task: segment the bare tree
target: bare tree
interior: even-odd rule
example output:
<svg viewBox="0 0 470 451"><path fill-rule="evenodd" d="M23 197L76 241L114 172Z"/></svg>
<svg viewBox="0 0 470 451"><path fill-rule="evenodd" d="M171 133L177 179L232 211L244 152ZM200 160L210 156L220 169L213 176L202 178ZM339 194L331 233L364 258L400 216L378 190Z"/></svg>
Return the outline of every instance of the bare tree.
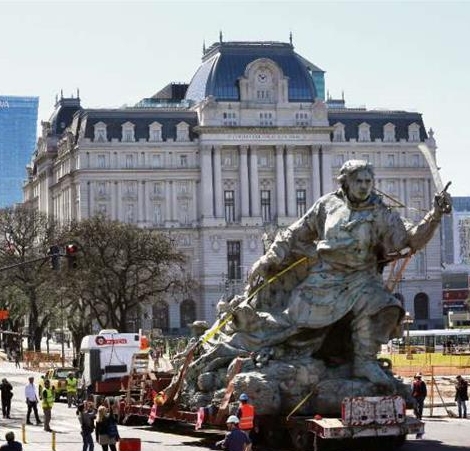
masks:
<svg viewBox="0 0 470 451"><path fill-rule="evenodd" d="M9 309L12 322L18 327L24 314L28 316L28 349L40 350L41 339L44 331L55 311L51 306L57 301L57 291L52 289L55 282L48 254L56 229L55 222L38 211L26 206L18 206L0 210L0 263L2 271L0 271L0 282L2 289L1 302Z"/></svg>

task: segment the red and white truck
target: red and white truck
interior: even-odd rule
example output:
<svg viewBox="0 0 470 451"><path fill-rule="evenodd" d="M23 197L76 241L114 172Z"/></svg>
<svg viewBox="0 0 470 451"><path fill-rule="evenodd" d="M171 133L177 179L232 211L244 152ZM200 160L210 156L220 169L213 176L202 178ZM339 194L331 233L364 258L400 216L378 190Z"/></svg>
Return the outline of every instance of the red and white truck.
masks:
<svg viewBox="0 0 470 451"><path fill-rule="evenodd" d="M134 356L142 350L143 340L142 336L138 333L120 333L114 329L105 329L100 331L97 335L87 335L81 340L79 365L82 372L82 384L86 387L91 387L93 393L103 395L118 395L121 389L122 378L130 374L132 367Z"/></svg>

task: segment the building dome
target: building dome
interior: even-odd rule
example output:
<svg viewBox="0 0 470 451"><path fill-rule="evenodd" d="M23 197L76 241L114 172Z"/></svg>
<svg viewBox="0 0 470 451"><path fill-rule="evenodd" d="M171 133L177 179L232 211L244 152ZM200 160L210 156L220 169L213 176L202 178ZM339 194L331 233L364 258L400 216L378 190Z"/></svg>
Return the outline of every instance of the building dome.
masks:
<svg viewBox="0 0 470 451"><path fill-rule="evenodd" d="M288 80L288 102L314 102L318 95L314 80L314 73L323 75L323 71L295 53L291 44L276 42L219 42L211 46L204 54L201 65L193 77L186 93L186 99L197 103L209 96L213 96L216 101L240 101L239 78L243 76L248 65L256 60L263 59L271 60L277 65Z"/></svg>

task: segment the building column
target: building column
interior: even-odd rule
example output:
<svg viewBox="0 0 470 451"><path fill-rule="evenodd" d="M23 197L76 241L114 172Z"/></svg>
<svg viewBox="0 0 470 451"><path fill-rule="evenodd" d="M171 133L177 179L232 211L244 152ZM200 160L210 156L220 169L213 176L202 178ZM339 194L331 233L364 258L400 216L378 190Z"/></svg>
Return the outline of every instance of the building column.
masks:
<svg viewBox="0 0 470 451"><path fill-rule="evenodd" d="M332 155L330 146L323 145L321 146L322 170L323 171L322 178L322 187L320 195L323 195L330 192L334 190L333 184L332 165Z"/></svg>
<svg viewBox="0 0 470 451"><path fill-rule="evenodd" d="M319 148L315 146L311 146L311 156L312 166L311 164L312 172L312 200L311 204L312 204L321 197L321 180L320 167L319 152Z"/></svg>
<svg viewBox="0 0 470 451"><path fill-rule="evenodd" d="M294 150L294 146L286 146L286 180L287 202L287 217L296 217L296 203L295 190L294 167L294 156L293 154Z"/></svg>
<svg viewBox="0 0 470 451"><path fill-rule="evenodd" d="M95 194L94 192L96 183L91 181L88 182L89 198L89 217L93 216L95 213L94 208L95 210L94 195Z"/></svg>
<svg viewBox="0 0 470 451"><path fill-rule="evenodd" d="M116 182L116 220L120 221L124 218L121 217L122 213L122 183L123 182L120 181Z"/></svg>
<svg viewBox="0 0 470 451"><path fill-rule="evenodd" d="M144 224L146 220L145 207L145 181L141 181L139 186L138 201L138 223L142 224L143 225Z"/></svg>
<svg viewBox="0 0 470 451"><path fill-rule="evenodd" d="M222 179L221 156L221 147L217 145L214 149L213 169L214 173L214 186L215 208L215 218L221 218L224 216L223 211L222 185Z"/></svg>
<svg viewBox="0 0 470 451"><path fill-rule="evenodd" d="M431 193L432 185L431 181L428 177L423 180L424 199L424 203L423 207L426 211L432 207L432 201L433 197Z"/></svg>
<svg viewBox="0 0 470 451"><path fill-rule="evenodd" d="M276 185L277 207L277 216L281 218L286 216L286 208L285 185L284 160L284 146L280 145L275 146L276 160Z"/></svg>
<svg viewBox="0 0 470 451"><path fill-rule="evenodd" d="M241 208L241 215L242 219L249 217L249 194L248 163L247 154L248 150L248 146L240 146L239 149L240 158L239 163L240 190Z"/></svg>
<svg viewBox="0 0 470 451"><path fill-rule="evenodd" d="M255 146L250 146L250 186L251 208L251 216L256 217L260 216L260 197L259 186L258 169L258 165L257 150Z"/></svg>
<svg viewBox="0 0 470 451"><path fill-rule="evenodd" d="M173 220L172 209L173 198L172 197L172 181L167 181L164 188L165 190L165 220L167 221L171 221Z"/></svg>
<svg viewBox="0 0 470 451"><path fill-rule="evenodd" d="M213 218L213 196L212 151L212 146L203 146L201 150L201 211L203 220L204 218Z"/></svg>

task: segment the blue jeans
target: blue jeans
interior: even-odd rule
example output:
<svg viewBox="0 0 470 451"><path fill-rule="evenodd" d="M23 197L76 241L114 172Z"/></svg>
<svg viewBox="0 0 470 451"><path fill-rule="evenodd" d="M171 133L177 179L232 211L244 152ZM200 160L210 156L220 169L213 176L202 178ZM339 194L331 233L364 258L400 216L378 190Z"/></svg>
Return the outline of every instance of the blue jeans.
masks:
<svg viewBox="0 0 470 451"><path fill-rule="evenodd" d="M462 417L462 415L465 419L467 416L467 414L466 401L464 400L457 399L458 413L459 417Z"/></svg>
<svg viewBox="0 0 470 451"><path fill-rule="evenodd" d="M85 451L93 451L94 449L94 443L92 435L92 432L86 432L82 431L81 433L83 441L83 446L82 450Z"/></svg>

